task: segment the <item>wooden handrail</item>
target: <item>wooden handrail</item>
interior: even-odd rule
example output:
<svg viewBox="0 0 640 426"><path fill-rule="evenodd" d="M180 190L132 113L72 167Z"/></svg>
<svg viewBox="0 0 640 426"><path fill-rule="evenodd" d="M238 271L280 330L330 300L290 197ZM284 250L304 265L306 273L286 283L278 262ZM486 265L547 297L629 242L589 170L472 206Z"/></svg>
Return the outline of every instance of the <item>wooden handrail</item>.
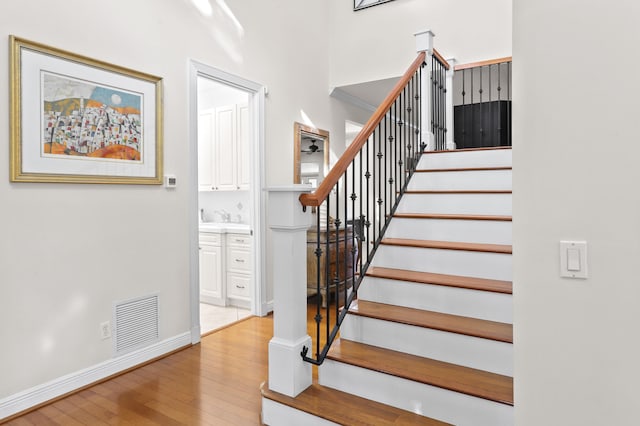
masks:
<svg viewBox="0 0 640 426"><path fill-rule="evenodd" d="M460 64L455 66L454 69L455 71L484 66L499 64L501 63L512 62L512 57L506 57L488 60L471 63L465 64Z"/></svg>
<svg viewBox="0 0 640 426"><path fill-rule="evenodd" d="M327 197L340 178L345 172L356 156L360 151L398 96L413 76L416 70L424 63L426 56L426 52L420 52L409 68L379 106L360 132L333 167L318 187L315 192L300 195L299 200L303 206L320 206Z"/></svg>
<svg viewBox="0 0 640 426"><path fill-rule="evenodd" d="M433 54L438 60L444 66L447 71L450 69L450 65L438 51L434 48L433 50Z"/></svg>

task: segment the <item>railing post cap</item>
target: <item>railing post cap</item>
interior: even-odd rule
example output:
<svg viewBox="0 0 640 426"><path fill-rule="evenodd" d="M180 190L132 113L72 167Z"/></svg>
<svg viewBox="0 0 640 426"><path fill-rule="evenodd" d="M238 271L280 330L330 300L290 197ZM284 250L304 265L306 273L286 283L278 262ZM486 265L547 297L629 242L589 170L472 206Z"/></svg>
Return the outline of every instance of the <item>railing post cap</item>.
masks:
<svg viewBox="0 0 640 426"><path fill-rule="evenodd" d="M416 51L421 52L425 51L431 54L433 50L433 39L436 35L430 30L424 30L414 34L416 42Z"/></svg>
<svg viewBox="0 0 640 426"><path fill-rule="evenodd" d="M418 36L427 34L431 36L431 37L435 37L435 33L429 29L425 29L427 30L424 30L414 33L414 36Z"/></svg>
<svg viewBox="0 0 640 426"><path fill-rule="evenodd" d="M309 185L299 185L273 186L266 188L269 194L268 203L268 215L270 228L287 230L305 229L311 225L311 215L304 212L302 206L299 201L299 196L304 193L309 193L314 189Z"/></svg>

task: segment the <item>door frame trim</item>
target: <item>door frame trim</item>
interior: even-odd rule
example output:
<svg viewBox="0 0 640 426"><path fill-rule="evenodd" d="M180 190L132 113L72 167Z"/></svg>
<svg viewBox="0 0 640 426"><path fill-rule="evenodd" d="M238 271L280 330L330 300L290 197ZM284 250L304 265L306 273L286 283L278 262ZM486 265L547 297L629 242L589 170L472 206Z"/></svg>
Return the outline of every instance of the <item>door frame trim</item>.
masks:
<svg viewBox="0 0 640 426"><path fill-rule="evenodd" d="M254 291L251 303L251 314L262 316L270 312L272 303L266 301L266 242L265 238L266 222L266 194L262 190L265 179L264 149L265 133L265 104L266 88L262 85L194 60L189 60L189 165L188 189L189 193L188 211L189 215L189 279L191 323L191 344L199 343L201 337L199 311L199 262L198 249L199 243L198 212L198 167L197 124L198 107L197 100L197 78L201 76L241 90L248 93L252 127L251 155L251 169L250 196L253 203L250 224L253 234L252 250Z"/></svg>

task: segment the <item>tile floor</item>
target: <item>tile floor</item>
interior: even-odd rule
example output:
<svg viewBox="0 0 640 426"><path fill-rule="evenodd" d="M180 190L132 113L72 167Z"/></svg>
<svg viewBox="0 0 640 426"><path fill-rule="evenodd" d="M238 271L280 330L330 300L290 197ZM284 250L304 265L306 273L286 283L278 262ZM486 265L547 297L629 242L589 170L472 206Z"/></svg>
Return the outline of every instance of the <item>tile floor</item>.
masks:
<svg viewBox="0 0 640 426"><path fill-rule="evenodd" d="M231 323L247 317L251 315L251 311L247 309L230 306L223 307L204 303L200 303L200 317L201 333L204 334L216 329L222 327Z"/></svg>

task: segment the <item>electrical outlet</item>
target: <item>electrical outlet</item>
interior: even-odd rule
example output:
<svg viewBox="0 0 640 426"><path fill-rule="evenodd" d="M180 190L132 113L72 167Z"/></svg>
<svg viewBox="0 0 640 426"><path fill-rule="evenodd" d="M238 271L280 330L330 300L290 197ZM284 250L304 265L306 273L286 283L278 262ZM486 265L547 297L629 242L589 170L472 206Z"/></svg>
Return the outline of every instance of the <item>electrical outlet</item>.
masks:
<svg viewBox="0 0 640 426"><path fill-rule="evenodd" d="M100 324L101 337L103 340L107 339L111 337L111 328L109 320L104 322Z"/></svg>

